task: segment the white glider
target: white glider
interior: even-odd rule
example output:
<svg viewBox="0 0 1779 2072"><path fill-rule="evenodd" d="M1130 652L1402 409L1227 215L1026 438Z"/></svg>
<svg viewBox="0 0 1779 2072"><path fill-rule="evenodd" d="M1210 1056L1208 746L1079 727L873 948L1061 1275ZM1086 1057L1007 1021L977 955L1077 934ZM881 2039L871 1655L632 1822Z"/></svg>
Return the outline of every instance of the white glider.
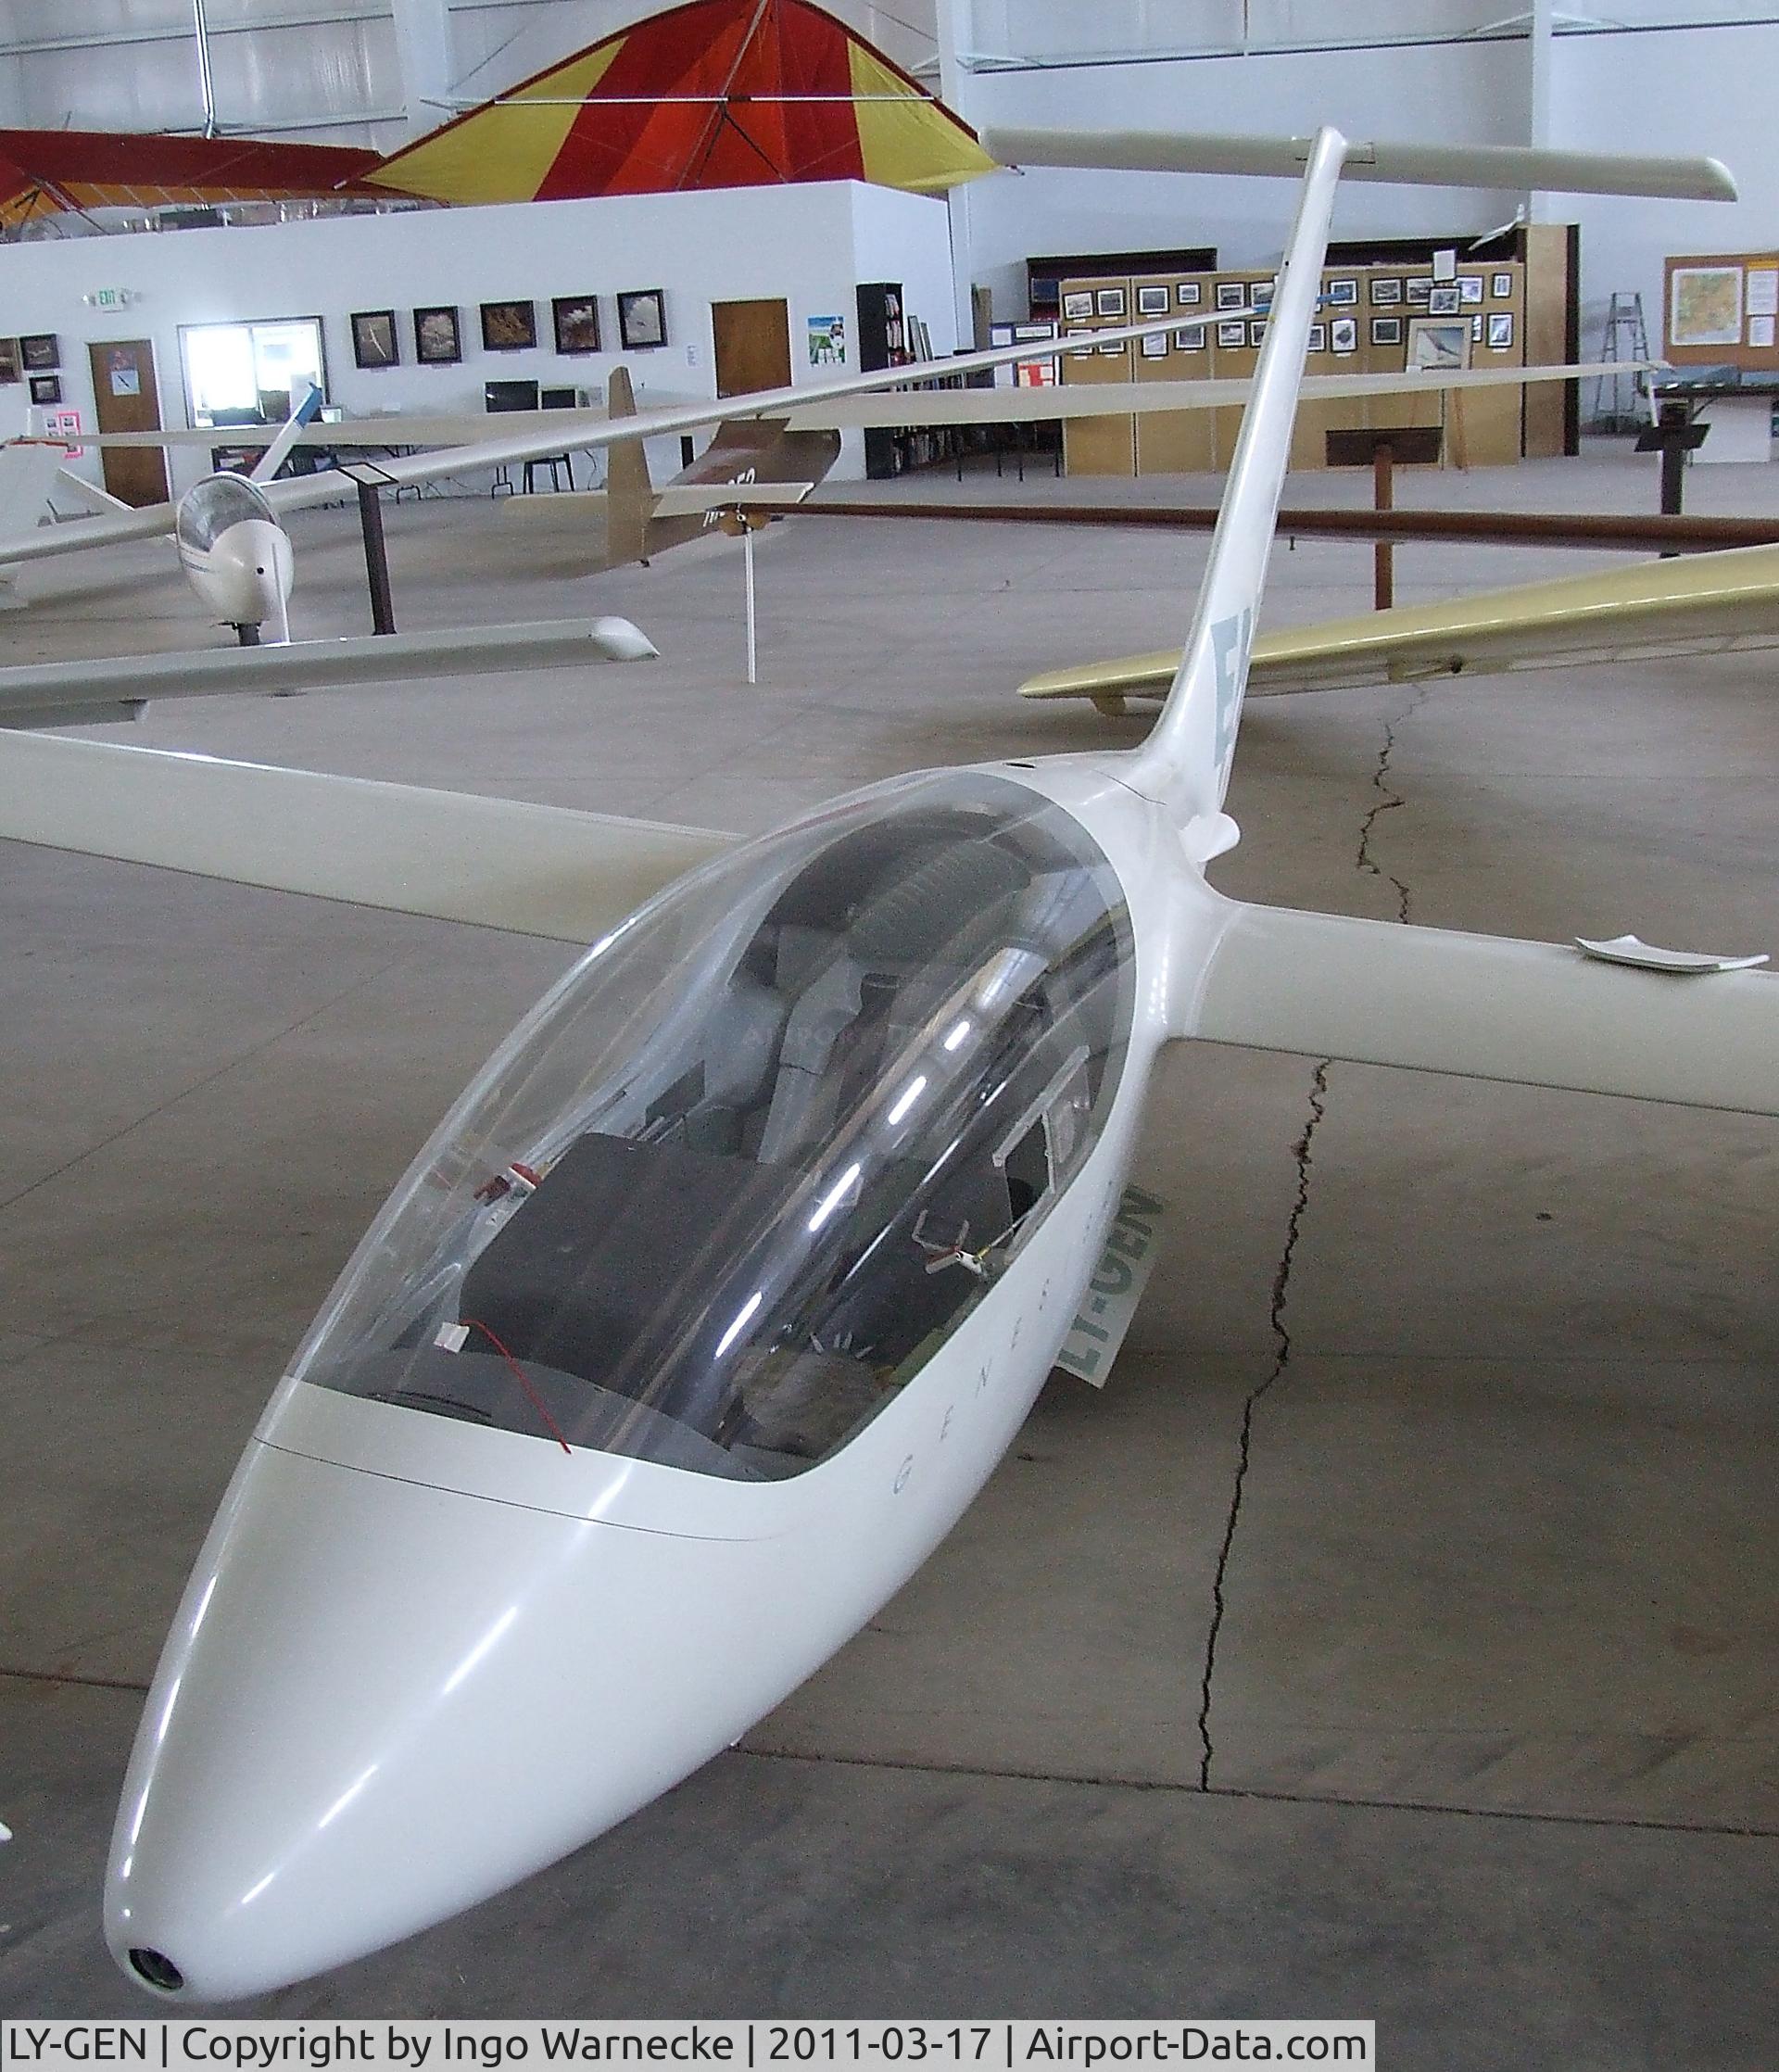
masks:
<svg viewBox="0 0 1779 2072"><path fill-rule="evenodd" d="M1331 130L1317 137L1187 647L1154 731L1138 750L945 770L880 783L750 844L541 808L62 741L0 740L0 833L595 941L464 1093L368 1232L274 1395L216 1516L150 1689L121 1800L106 1891L107 1936L120 1964L165 2003L255 1993L371 1951L465 1907L590 1839L726 1747L854 1633L948 1531L1018 1431L1069 1330L1124 1187L1161 1046L1192 1038L1779 1114L1779 979L1750 971L1676 978L1542 945L1243 905L1211 890L1204 867L1237 838L1223 805L1334 193L1349 145ZM1543 157L1445 156L1443 178L1521 179ZM412 888L439 861L455 886ZM336 828L368 842L361 870Z"/></svg>

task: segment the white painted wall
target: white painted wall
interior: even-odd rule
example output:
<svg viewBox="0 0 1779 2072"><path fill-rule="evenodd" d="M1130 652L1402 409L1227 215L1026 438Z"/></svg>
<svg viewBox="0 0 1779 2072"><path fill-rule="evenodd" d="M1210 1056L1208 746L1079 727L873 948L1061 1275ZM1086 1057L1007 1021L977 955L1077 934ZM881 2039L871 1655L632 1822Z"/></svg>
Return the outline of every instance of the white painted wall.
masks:
<svg viewBox="0 0 1779 2072"><path fill-rule="evenodd" d="M714 396L711 301L781 295L789 300L794 380L822 379L806 362L805 319L839 312L848 319L848 372L856 369L856 282L900 278L940 351L950 350L950 259L943 202L846 182L443 210L0 246L0 303L6 333L55 332L61 341L63 399L95 423L87 342L148 335L155 343L163 423L186 423L179 327L218 321L319 315L323 319L330 400L351 415L385 411L482 412L485 382L510 377L600 389L620 358L629 363L643 407ZM617 351L616 292L652 285L666 289L668 345L625 355ZM599 292L605 353L561 358L552 350L550 297ZM537 301L538 349L488 354L480 345L479 303L528 296ZM459 308L465 359L453 367L414 365L410 310L454 301ZM404 365L373 371L353 365L348 313L395 307ZM23 385L0 387L0 436L23 430L27 392ZM122 311L95 311L81 298L100 287L124 288L141 298ZM186 450L176 462L176 489L197 478L208 457ZM837 474L862 474L862 445L850 434ZM679 465L677 441L660 442L650 461L669 474Z"/></svg>
<svg viewBox="0 0 1779 2072"><path fill-rule="evenodd" d="M1573 197L1554 208L1552 217L1582 223L1583 348L1597 347L1611 292L1641 291L1653 347L1659 354L1664 255L1772 248L1779 245L1779 128L1773 88L1779 78L1779 27L1771 24L1559 37L1553 42L1552 133L1555 142L1587 149L1710 154L1722 159L1737 177L1742 199L1732 205Z"/></svg>

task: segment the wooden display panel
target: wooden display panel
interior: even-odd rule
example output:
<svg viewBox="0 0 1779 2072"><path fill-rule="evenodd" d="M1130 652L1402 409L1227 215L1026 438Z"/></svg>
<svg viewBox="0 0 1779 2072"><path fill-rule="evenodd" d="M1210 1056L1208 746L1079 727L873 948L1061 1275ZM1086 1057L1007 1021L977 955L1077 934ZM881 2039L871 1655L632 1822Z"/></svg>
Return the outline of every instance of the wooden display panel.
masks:
<svg viewBox="0 0 1779 2072"><path fill-rule="evenodd" d="M1219 285L1231 284L1241 289L1244 304L1252 298L1255 288L1271 283L1272 273L1266 272L1219 272L1205 276L1205 300L1210 304L1210 343L1214 360L1212 373L1218 380L1251 378L1258 360L1258 347L1247 342L1240 347L1222 345L1217 341L1217 291ZM1215 467L1227 472L1233 459L1243 413L1240 407L1226 407L1211 412ZM1253 319L1243 320L1244 331L1251 339Z"/></svg>
<svg viewBox="0 0 1779 2072"><path fill-rule="evenodd" d="M1151 313L1142 310L1143 290L1165 291L1175 327L1167 335L1165 353L1145 355L1139 345L1132 357L1133 378L1141 382L1189 382L1209 378L1212 352L1208 332L1204 331L1202 278L1195 275L1151 275L1133 278L1137 319ZM1210 472L1217 465L1210 411L1146 412L1135 420L1136 470L1141 474ZM1197 349L1185 349L1177 341L1181 331L1204 334L1205 344ZM1197 293L1200 300L1181 302L1181 286Z"/></svg>
<svg viewBox="0 0 1779 2072"><path fill-rule="evenodd" d="M1568 360L1570 224L1529 224L1521 232L1527 261L1518 268L1523 320L1520 364L1557 364ZM1565 451L1566 385L1543 382L1523 391L1521 451L1528 458L1559 458Z"/></svg>
<svg viewBox="0 0 1779 2072"><path fill-rule="evenodd" d="M1779 372L1779 316L1773 312L1774 289L1779 286L1779 251L1672 257L1665 259L1661 335L1651 341L1654 353L1678 366L1732 366L1749 372ZM1689 283L1684 310L1676 311L1676 275L1714 274L1735 277L1733 303L1725 301L1724 315L1734 315L1735 338L1730 337L1728 325L1715 336L1701 336L1697 321L1709 307L1710 298L1697 292L1705 283ZM1675 337L1677 317L1684 319L1683 335L1699 338L1699 342L1683 345Z"/></svg>
<svg viewBox="0 0 1779 2072"><path fill-rule="evenodd" d="M1470 466L1508 464L1521 459L1524 390L1510 386L1448 395L1445 399L1450 459ZM1482 316L1482 337L1471 343L1472 368L1525 364L1525 267L1519 262L1504 262L1476 269L1460 266L1459 273L1481 272L1485 299L1479 305L1467 305L1467 313ZM1490 345L1490 317L1510 319L1510 338L1506 345ZM1509 295L1497 298L1492 293L1496 275L1508 276ZM1552 393L1560 397L1560 390L1553 385Z"/></svg>
<svg viewBox="0 0 1779 2072"><path fill-rule="evenodd" d="M1065 470L1067 474L1132 476L1136 474L1135 419L1129 415L1064 421ZM1096 300L1092 318L1064 318L1062 330L1112 328L1133 321L1132 284L1129 279L1065 280L1060 288L1061 309L1067 310L1069 296L1091 292ZM1133 354L1128 342L1108 353L1096 347L1085 351L1079 341L1064 350L1061 365L1064 385L1133 381ZM1121 309L1101 308L1101 297L1114 291L1122 295Z"/></svg>

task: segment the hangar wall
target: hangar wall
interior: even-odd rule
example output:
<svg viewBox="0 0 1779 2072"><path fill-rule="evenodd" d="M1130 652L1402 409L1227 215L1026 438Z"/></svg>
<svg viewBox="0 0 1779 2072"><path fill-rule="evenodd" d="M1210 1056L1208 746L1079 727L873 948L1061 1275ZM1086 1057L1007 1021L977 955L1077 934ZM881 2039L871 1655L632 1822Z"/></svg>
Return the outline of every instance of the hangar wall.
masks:
<svg viewBox="0 0 1779 2072"><path fill-rule="evenodd" d="M322 316L330 400L350 414L385 411L482 412L485 382L514 377L599 388L620 359L630 364L641 408L714 396L711 301L783 296L789 304L794 380L802 383L856 370L854 284L863 280L901 280L908 309L927 321L937 354L954 346L948 224L943 202L852 182L333 218L322 221L34 242L7 246L1 258L9 330L58 335L65 403L95 423L86 342L145 336L154 339L163 425L186 424L179 327L219 321ZM617 349L615 293L652 285L666 289L667 346L627 355ZM551 350L549 297L598 292L604 352L563 357ZM481 347L478 303L528 296L537 301L537 350L490 353ZM410 312L415 306L458 305L464 359L453 366L416 366ZM354 365L347 318L352 311L395 308L403 364L370 371ZM812 369L804 347L806 319L839 314L848 320L845 368ZM0 386L0 437L24 430L26 389ZM174 461L176 491L203 473L207 455L187 448ZM82 298L102 288L123 289L133 298L124 310L93 310ZM836 477L863 476L862 441L848 434ZM657 442L650 458L661 473L679 466L678 441ZM97 459L90 453L76 468L97 480Z"/></svg>
<svg viewBox="0 0 1779 2072"><path fill-rule="evenodd" d="M1779 129L1773 120L1772 82L1779 74L1779 21L1560 33L1549 39L1549 141L1581 149L1713 154L1733 167L1746 198L1733 208L1553 195L1543 203L1544 220L1582 224L1583 347L1596 346L1610 293L1641 289L1653 339L1659 323L1662 257L1669 252L1769 247L1776 231L1773 197L1779 189ZM1533 44L1520 34L1448 43L965 73L962 95L971 121L1301 132L1332 120L1351 133L1465 142L1525 142L1531 133ZM1217 243L1225 265L1250 266L1277 259L1285 225L1276 184L1248 179L1185 183L1158 175L1039 172L965 189L976 277L991 282L999 317L1022 312L1026 254ZM1343 191L1335 216L1335 236L1492 229L1508 220L1524 196L1353 186Z"/></svg>

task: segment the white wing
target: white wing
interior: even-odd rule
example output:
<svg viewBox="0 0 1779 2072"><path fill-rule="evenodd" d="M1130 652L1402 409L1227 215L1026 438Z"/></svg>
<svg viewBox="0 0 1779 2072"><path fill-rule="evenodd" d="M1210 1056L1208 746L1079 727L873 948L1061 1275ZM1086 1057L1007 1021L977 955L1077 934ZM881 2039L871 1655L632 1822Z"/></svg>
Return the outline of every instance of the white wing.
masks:
<svg viewBox="0 0 1779 2072"><path fill-rule="evenodd" d="M1178 1035L1299 1054L1766 1115L1779 1114L1779 976L1745 970L1684 977L1601 961L1574 948L1356 918L1229 903L1229 917L1197 989L1175 1017Z"/></svg>
<svg viewBox="0 0 1779 2072"><path fill-rule="evenodd" d="M631 622L616 616L402 634L311 640L246 649L235 647L0 669L0 727L75 724L129 717L148 700L243 691L271 693L432 677L479 669L535 669L655 658L659 652Z"/></svg>
<svg viewBox="0 0 1779 2072"><path fill-rule="evenodd" d="M0 739L0 836L224 879L586 944L617 923L664 884L733 846L731 835L493 798L238 763L203 756L19 733Z"/></svg>
<svg viewBox="0 0 1779 2072"><path fill-rule="evenodd" d="M857 396L794 408L787 419L791 431L1055 421L1097 416L1205 411L1244 405L1253 389L1251 377L1195 378L1166 381L1087 383L1031 388L941 388L902 394ZM1474 370L1306 376L1300 393L1306 402L1531 385L1643 370L1654 362L1631 362L1488 367ZM1044 346L1026 347L1028 359L1045 357Z"/></svg>

